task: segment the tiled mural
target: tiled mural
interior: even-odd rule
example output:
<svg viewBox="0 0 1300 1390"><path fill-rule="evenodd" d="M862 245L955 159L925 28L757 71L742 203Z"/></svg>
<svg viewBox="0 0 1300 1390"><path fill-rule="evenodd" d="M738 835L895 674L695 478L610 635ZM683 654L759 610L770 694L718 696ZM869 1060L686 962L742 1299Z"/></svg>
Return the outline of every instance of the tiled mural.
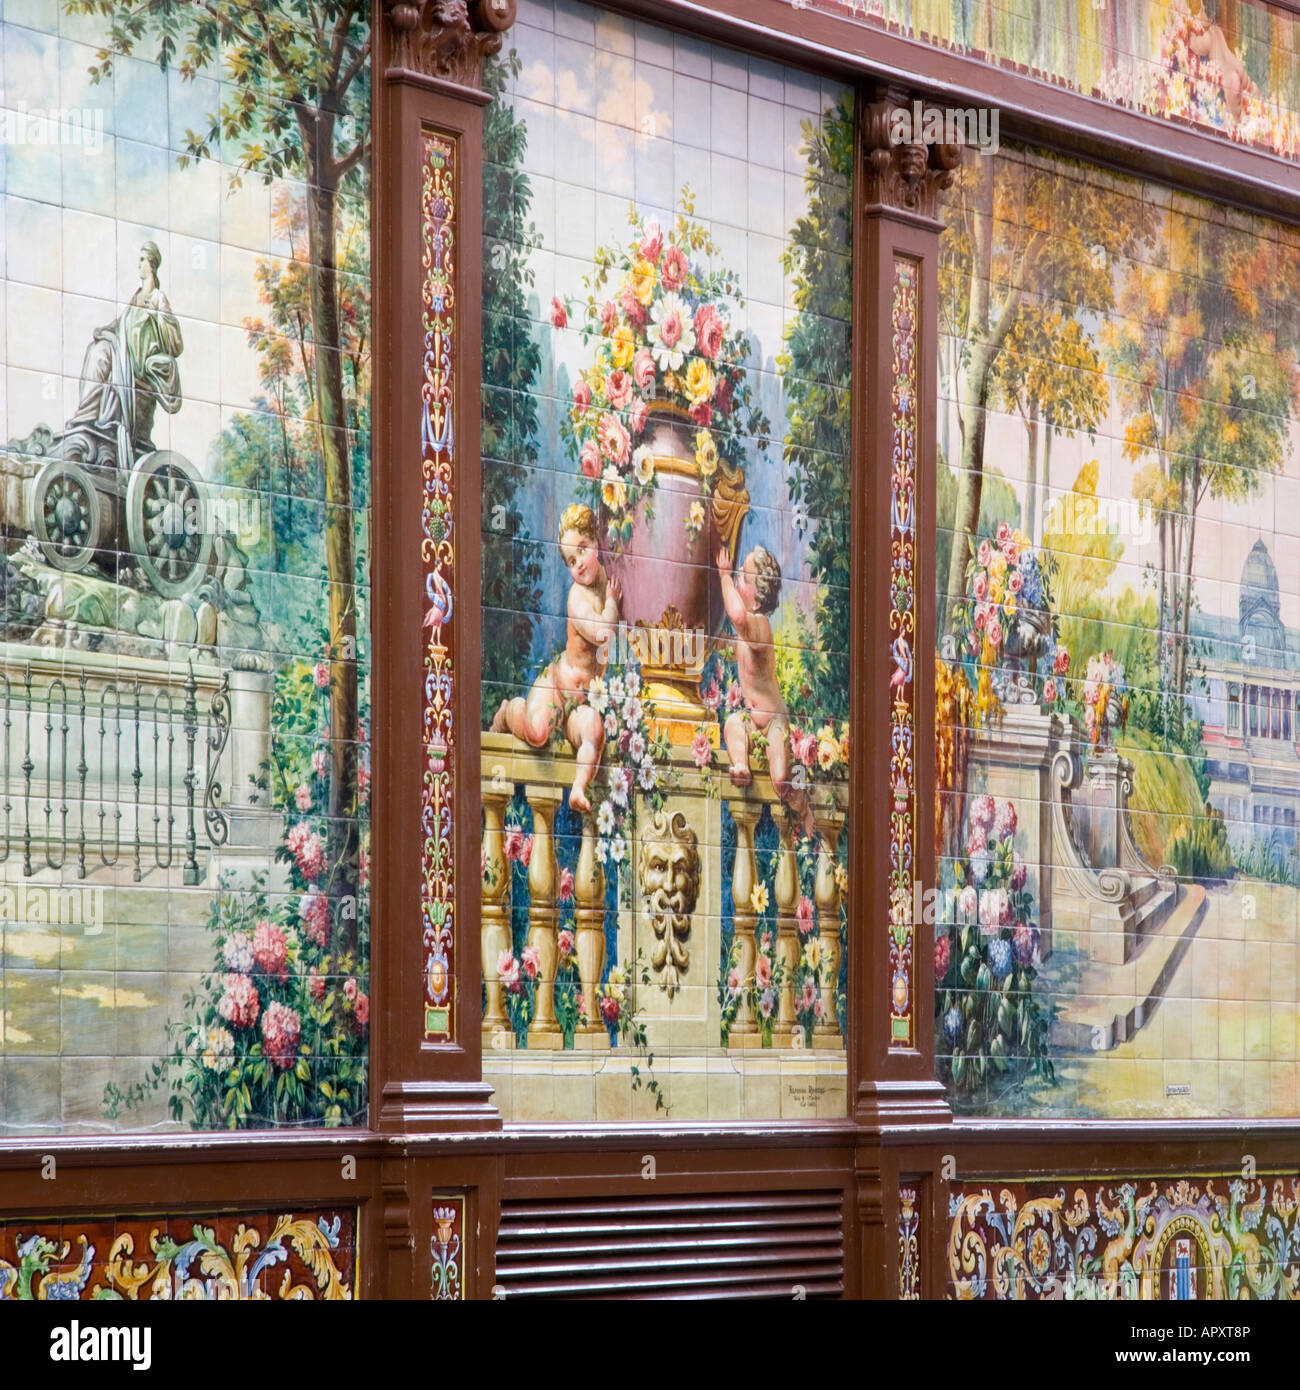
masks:
<svg viewBox="0 0 1300 1390"><path fill-rule="evenodd" d="M1300 727L1300 448L1297 444L1299 322L1292 301L1300 244L1293 230L1114 174L1020 148L968 160L948 197L940 276L938 783L939 891L926 914L934 929L937 1068L958 1111L1017 1116L1287 1116L1296 1114L1297 937L1300 930Z"/></svg>
<svg viewBox="0 0 1300 1390"><path fill-rule="evenodd" d="M357 1268L356 1212L351 1208L281 1212L191 1213L161 1216L104 1216L18 1219L0 1223L0 1300L35 1301L150 1300L347 1300L355 1297Z"/></svg>
<svg viewBox="0 0 1300 1390"><path fill-rule="evenodd" d="M848 504L851 96L808 76L563 0L524 0L506 57L489 69L485 198L483 620L483 854L484 1070L508 1119L619 1119L666 1110L673 1119L841 1115L845 1105L845 781L848 751Z"/></svg>
<svg viewBox="0 0 1300 1390"><path fill-rule="evenodd" d="M0 399L0 835L0 1133L352 1123L365 1118L368 1041L368 889L369 101L367 4L270 1L168 11L116 0L11 0L3 6L0 178L4 223L4 373ZM308 64L300 35L317 26L334 35L324 66Z"/></svg>
<svg viewBox="0 0 1300 1390"><path fill-rule="evenodd" d="M1218 132L1232 140L1292 159L1300 157L1300 70L1294 57L1300 44L1300 16L1283 7L1250 0L1026 0L1019 5L986 0L788 0L795 9L819 8L852 16L1139 111Z"/></svg>
<svg viewBox="0 0 1300 1390"><path fill-rule="evenodd" d="M1075 1179L1046 1182L997 1182L954 1188L949 1196L948 1298L962 1300L1293 1300L1300 1296L1297 1215L1300 1210L1300 1181L1293 1176L1189 1176L1156 1178Z"/></svg>

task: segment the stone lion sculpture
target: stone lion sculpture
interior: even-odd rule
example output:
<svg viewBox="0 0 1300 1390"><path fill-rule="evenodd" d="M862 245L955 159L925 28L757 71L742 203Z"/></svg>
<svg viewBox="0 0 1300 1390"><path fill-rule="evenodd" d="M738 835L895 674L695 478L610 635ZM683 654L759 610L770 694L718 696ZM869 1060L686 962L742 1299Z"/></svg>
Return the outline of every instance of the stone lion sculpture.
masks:
<svg viewBox="0 0 1300 1390"><path fill-rule="evenodd" d="M660 987L673 997L689 964L688 938L699 888L700 868L697 837L681 813L671 814L661 809L654 813L641 844L639 859L639 879L643 899L655 938L650 960Z"/></svg>

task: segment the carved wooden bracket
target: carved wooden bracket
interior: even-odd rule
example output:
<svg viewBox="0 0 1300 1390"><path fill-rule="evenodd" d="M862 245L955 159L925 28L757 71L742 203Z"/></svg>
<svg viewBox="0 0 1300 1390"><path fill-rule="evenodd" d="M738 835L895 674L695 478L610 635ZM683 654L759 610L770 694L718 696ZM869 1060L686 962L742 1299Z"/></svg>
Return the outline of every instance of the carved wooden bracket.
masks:
<svg viewBox="0 0 1300 1390"><path fill-rule="evenodd" d="M951 184L962 159L963 147L958 143L943 143L929 137L932 130L946 130L945 114L939 107L928 105L901 88L880 87L877 100L865 105L863 117L865 194L867 207L898 211L934 222L939 220L939 194Z"/></svg>
<svg viewBox="0 0 1300 1390"><path fill-rule="evenodd" d="M500 50L505 32L514 24L517 0L435 0L384 0L391 34L391 66L471 88L480 88L483 58Z"/></svg>

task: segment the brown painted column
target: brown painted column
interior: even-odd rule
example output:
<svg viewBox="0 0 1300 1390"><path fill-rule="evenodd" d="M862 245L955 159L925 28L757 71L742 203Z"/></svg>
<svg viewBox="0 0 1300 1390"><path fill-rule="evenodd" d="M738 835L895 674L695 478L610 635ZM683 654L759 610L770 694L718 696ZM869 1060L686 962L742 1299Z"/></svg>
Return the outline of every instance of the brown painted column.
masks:
<svg viewBox="0 0 1300 1390"><path fill-rule="evenodd" d="M373 948L377 1026L372 1061L372 1122L381 1131L410 1134L497 1128L501 1121L481 1076L480 1012L479 614L481 295L482 65L514 20L515 0L476 0L471 5L380 0L375 5L373 238L376 336L374 374L374 845Z"/></svg>
<svg viewBox="0 0 1300 1390"><path fill-rule="evenodd" d="M912 112L912 94L884 87L861 107L859 193L855 230L854 354L857 366L853 499L853 630L856 642L851 708L853 751L850 835L850 1081L854 1115L862 1133L856 1160L866 1297L898 1297L897 1177L872 1136L885 1126L946 1122L951 1115L934 1073L932 929L914 921L914 904L934 882L933 680L934 676L935 494L938 202L961 152L950 147L890 141L893 112Z"/></svg>

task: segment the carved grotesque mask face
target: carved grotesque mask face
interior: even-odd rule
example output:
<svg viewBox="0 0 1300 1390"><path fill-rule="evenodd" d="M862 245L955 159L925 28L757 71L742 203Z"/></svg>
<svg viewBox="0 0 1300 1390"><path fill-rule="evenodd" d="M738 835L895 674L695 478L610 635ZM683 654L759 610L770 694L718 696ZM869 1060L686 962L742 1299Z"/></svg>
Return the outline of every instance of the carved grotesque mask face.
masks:
<svg viewBox="0 0 1300 1390"><path fill-rule="evenodd" d="M646 846L643 886L652 912L676 915L689 915L694 906L695 850L693 843L655 841Z"/></svg>

